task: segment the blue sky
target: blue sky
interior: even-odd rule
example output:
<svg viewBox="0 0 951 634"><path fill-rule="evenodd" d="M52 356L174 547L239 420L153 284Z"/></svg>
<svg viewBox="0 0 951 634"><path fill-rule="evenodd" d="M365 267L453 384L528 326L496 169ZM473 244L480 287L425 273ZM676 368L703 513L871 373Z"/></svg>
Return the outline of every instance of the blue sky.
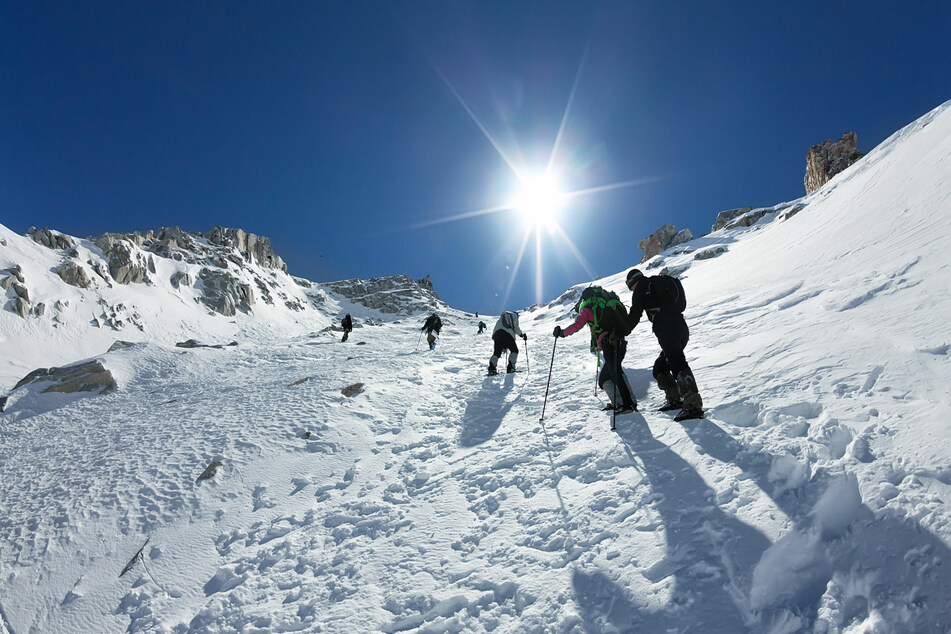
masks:
<svg viewBox="0 0 951 634"><path fill-rule="evenodd" d="M802 196L807 148L853 129L864 152L903 126L951 97L951 11L945 3L577 2L156 2L4 3L0 6L0 222L21 233L34 224L81 236L175 225L202 233L218 223L268 235L293 274L319 281L406 273L417 278L430 274L441 297L455 307L489 314L552 299L568 286L630 267L642 257L636 243L665 222L706 233L720 210L750 205L769 205ZM544 171L551 160L563 191L598 191L568 198L557 221L566 238L526 229L524 219L512 210L441 221L508 204L518 192L518 172Z"/></svg>

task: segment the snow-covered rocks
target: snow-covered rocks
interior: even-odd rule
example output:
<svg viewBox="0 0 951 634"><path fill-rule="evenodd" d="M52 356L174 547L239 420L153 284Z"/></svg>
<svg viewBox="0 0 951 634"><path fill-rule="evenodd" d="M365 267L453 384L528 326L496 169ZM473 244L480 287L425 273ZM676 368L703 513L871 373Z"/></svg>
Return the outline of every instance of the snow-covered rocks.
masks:
<svg viewBox="0 0 951 634"><path fill-rule="evenodd" d="M27 375L14 386L14 391L29 384L41 384L52 383L42 389L42 393L56 392L69 394L79 392L93 392L97 394L106 394L116 391L118 387L110 371L104 367L101 361L95 360L69 366L37 369Z"/></svg>

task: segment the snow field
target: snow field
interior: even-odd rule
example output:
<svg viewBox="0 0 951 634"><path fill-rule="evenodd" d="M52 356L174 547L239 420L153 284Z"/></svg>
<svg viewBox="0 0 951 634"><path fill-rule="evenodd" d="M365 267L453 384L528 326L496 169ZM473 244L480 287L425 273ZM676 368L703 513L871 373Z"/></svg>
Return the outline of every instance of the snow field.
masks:
<svg viewBox="0 0 951 634"><path fill-rule="evenodd" d="M540 420L556 324L568 325L572 295L520 313L531 355L519 355L520 374L484 377L492 340L476 333L477 319L440 308L446 326L435 352L428 351L417 330L425 315L357 328L345 345L336 333L319 333L330 316L263 324L245 315L231 321L214 318L214 341L240 340L236 348L180 350L169 345L183 317L175 313L160 337L100 357L118 378L119 392L95 397L44 395L34 388L16 394L0 420L0 620L7 631L508 632L754 631L759 632L938 632L951 630L951 512L948 349L951 187L951 108L947 104L907 127L805 201L806 208L786 220L768 217L750 229L716 232L665 258L665 266L682 271L692 338L686 353L705 401L706 419L674 423L670 414L652 411L663 400L649 370L659 350L646 319L629 338L624 367L642 411L619 417L616 433L596 391L586 332L557 342L544 421ZM377 313L333 299L326 314L350 312L361 322ZM34 358L50 359L69 340L58 330ZM628 301L623 271L597 281ZM721 256L695 263L691 253L710 244L729 247ZM26 352L21 332L1 321L4 337ZM214 478L195 482L212 459L223 463ZM360 381L365 390L348 399L339 390Z"/></svg>

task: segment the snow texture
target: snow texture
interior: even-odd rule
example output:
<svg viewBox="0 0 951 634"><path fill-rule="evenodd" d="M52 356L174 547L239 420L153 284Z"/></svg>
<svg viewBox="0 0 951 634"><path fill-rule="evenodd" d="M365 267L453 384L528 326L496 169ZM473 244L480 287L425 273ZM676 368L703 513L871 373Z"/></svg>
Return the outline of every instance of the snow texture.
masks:
<svg viewBox="0 0 951 634"><path fill-rule="evenodd" d="M645 268L678 271L686 288L691 339L687 352L707 407L707 418L679 423L653 409L664 400L649 372L658 348L646 322L631 334L624 366L642 411L617 418L617 433L594 391L594 364L585 334L551 343L553 325L566 326L578 287L551 303L521 312L528 339L517 374L484 377L492 342L476 333L478 319L439 304L445 327L434 352L419 342L419 327L431 308L423 298L410 316L385 313L279 272L258 272L289 302L259 303L231 317L209 314L192 287L165 283L187 265L156 257L155 284L110 285L90 270L91 289L68 286L54 273L67 255L0 227L0 270L20 264L32 302L47 303L45 315L17 316L12 286L0 300L0 388L10 396L0 419L0 632L759 632L941 632L951 630L951 466L949 334L951 311L951 101L903 129L820 189L795 203L796 215L766 214L752 226L720 230L657 256ZM117 380L117 392L59 394L12 386L31 370L98 358ZM360 325L345 344L329 327L348 311ZM92 323L106 311L133 317L119 332ZM629 299L622 270L598 283ZM76 240L80 263L102 257L88 241ZM239 345L182 349L173 344L192 338L202 343ZM721 246L729 248L713 259L696 260L692 254ZM363 390L347 398L340 391L358 382ZM545 418L539 419L553 358ZM216 460L214 476L197 479Z"/></svg>

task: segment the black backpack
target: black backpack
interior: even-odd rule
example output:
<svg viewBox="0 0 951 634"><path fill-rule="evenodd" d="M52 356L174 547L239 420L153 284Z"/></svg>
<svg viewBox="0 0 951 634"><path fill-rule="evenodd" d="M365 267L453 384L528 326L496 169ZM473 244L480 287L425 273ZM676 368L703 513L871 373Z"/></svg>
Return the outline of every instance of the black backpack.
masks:
<svg viewBox="0 0 951 634"><path fill-rule="evenodd" d="M627 311L617 294L597 286L592 286L585 289L577 306L579 312L587 308L591 310L594 316L593 326L595 335L599 335L603 332L612 332L623 337L629 335L632 329L629 324Z"/></svg>
<svg viewBox="0 0 951 634"><path fill-rule="evenodd" d="M668 275L659 275L650 278L650 292L655 298L661 308L666 308L673 309L682 314L686 308L686 299L682 283L679 279Z"/></svg>

